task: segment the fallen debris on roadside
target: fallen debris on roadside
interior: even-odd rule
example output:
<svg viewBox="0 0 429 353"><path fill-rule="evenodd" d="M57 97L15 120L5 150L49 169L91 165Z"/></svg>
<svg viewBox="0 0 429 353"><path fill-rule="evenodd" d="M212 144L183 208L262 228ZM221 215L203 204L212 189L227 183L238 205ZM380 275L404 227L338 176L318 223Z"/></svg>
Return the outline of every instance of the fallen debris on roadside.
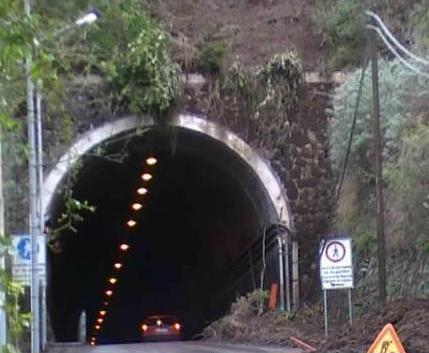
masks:
<svg viewBox="0 0 429 353"><path fill-rule="evenodd" d="M365 353L381 329L388 323L392 323L397 331L407 353L428 353L429 339L429 299L412 299L389 301L383 309L374 310L355 318L352 327L345 325L330 328L331 335L328 341L324 340L323 321L323 316L318 306L311 307L304 305L294 317L285 312L269 311L258 315L256 304L246 297L241 297L231 306L231 310L227 315L208 326L203 332L204 339L210 340L267 345L286 346L298 346L305 351L312 352L311 348L316 347L316 352L323 353ZM303 342L306 347L300 345L298 341Z"/></svg>

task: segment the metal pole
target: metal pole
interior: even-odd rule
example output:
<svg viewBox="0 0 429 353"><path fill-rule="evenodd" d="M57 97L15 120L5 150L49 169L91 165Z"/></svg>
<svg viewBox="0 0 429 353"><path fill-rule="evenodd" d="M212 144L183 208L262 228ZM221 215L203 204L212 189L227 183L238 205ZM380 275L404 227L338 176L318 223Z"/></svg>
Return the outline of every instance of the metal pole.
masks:
<svg viewBox="0 0 429 353"><path fill-rule="evenodd" d="M293 304L298 307L300 299L299 284L299 247L298 242L294 240L292 243L292 274L293 296Z"/></svg>
<svg viewBox="0 0 429 353"><path fill-rule="evenodd" d="M289 233L285 232L285 238L286 238L284 246L285 246L284 252L285 280L286 300L286 309L289 313L291 310L291 303L290 282L290 276L289 255Z"/></svg>
<svg viewBox="0 0 429 353"><path fill-rule="evenodd" d="M7 331L6 326L6 314L3 306L5 299L5 293L0 282L0 351L6 344ZM2 141L1 126L0 128L0 236L4 236L4 210L3 191L2 162L2 147L1 145ZM5 261L4 257L0 255L0 269L3 270L5 269Z"/></svg>
<svg viewBox="0 0 429 353"><path fill-rule="evenodd" d="M34 104L34 86L31 77L32 56L30 52L26 60L27 106L27 122L29 153L28 159L29 167L29 202L30 224L31 250L31 284L30 288L31 296L31 311L32 315L31 326L31 353L40 353L40 316L39 293L39 283L37 269L37 236L39 232L37 217L37 170L36 147ZM29 0L24 0L25 16L31 17L31 8Z"/></svg>
<svg viewBox="0 0 429 353"><path fill-rule="evenodd" d="M372 113L373 117L375 168L376 185L377 207L377 228L378 250L378 272L379 300L380 304L384 305L386 300L386 276L385 253L384 213L383 187L382 184L382 139L380 129L380 117L379 94L378 67L378 58L374 31L370 31L369 36L371 46L372 64L372 76L373 98L373 109Z"/></svg>
<svg viewBox="0 0 429 353"><path fill-rule="evenodd" d="M277 235L278 247L278 252L279 272L279 288L280 286L279 292L280 302L279 300L280 310L284 311L285 306L284 301L284 279L283 258L283 250L282 237L281 235Z"/></svg>
<svg viewBox="0 0 429 353"><path fill-rule="evenodd" d="M325 334L325 338L328 339L328 319L327 296L327 291L325 290L323 290L324 300L324 324Z"/></svg>
<svg viewBox="0 0 429 353"><path fill-rule="evenodd" d="M83 343L87 342L86 341L86 312L84 311L81 312L79 323L79 341Z"/></svg>
<svg viewBox="0 0 429 353"><path fill-rule="evenodd" d="M353 319L352 302L352 300L351 289L348 289L348 298L349 314L349 321L350 325L352 325Z"/></svg>
<svg viewBox="0 0 429 353"><path fill-rule="evenodd" d="M36 125L37 129L37 160L38 182L38 213L39 235L45 240L43 236L44 232L44 215L42 214L43 210L43 147L42 126L42 98L39 90L37 90L36 95L37 121ZM46 278L40 281L42 287L41 290L41 303L42 307L41 314L41 347L44 352L47 344L47 316L46 293ZM46 256L47 252L45 248L44 252L45 256L43 265L45 276L47 273L47 261ZM42 243L46 246L46 240Z"/></svg>

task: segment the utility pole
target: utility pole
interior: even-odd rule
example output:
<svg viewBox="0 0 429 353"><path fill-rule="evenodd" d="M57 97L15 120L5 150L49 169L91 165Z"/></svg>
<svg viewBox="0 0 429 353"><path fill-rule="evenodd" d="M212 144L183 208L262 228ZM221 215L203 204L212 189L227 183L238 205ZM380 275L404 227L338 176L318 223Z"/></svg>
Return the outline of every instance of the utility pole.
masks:
<svg viewBox="0 0 429 353"><path fill-rule="evenodd" d="M42 237L44 233L43 198L43 148L42 125L42 97L39 89L37 89L36 96L36 117L37 147L37 178L38 184L37 195L38 217L38 223L39 235ZM46 240L44 236L43 246L45 247L45 258L43 259L45 278L39 282L42 289L41 294L41 347L42 351L46 350L47 342L47 304L46 300L47 282L47 261Z"/></svg>
<svg viewBox="0 0 429 353"><path fill-rule="evenodd" d="M39 282L37 264L38 256L38 239L39 227L37 209L38 211L37 194L37 170L36 141L35 126L34 85L31 76L32 56L31 51L26 58L26 80L27 102L27 128L29 151L28 159L29 169L29 214L31 249L31 284L30 288L31 298L31 312L32 316L31 323L31 353L40 353L40 313L39 290ZM24 10L27 17L31 17L31 9L30 0L24 0Z"/></svg>
<svg viewBox="0 0 429 353"><path fill-rule="evenodd" d="M5 295L4 288L2 288L2 284L0 282L0 350L5 346L7 342L6 340L7 336L6 321L6 314L3 306L5 301ZM3 185L2 166L3 168L2 159L2 148L1 146L2 142L1 125L0 128L0 236L4 236L4 210L3 189ZM0 269L5 269L5 261L4 256L0 255Z"/></svg>
<svg viewBox="0 0 429 353"><path fill-rule="evenodd" d="M376 41L374 31L370 29L369 34L372 62L372 71L373 105L372 109L373 121L374 146L375 166L376 188L377 214L377 230L378 258L378 275L379 301L381 305L384 305L386 300L386 284L385 243L384 220L384 206L382 178L382 138L380 130L380 117L379 94L378 67L378 58Z"/></svg>

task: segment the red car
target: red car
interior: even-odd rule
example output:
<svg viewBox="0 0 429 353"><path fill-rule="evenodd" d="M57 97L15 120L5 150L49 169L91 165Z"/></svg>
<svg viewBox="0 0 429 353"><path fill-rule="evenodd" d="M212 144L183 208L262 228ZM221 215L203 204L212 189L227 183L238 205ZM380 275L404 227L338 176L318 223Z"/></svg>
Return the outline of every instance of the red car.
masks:
<svg viewBox="0 0 429 353"><path fill-rule="evenodd" d="M172 315L154 315L150 316L144 320L141 326L142 338L144 340L180 340L182 336L182 326L177 317Z"/></svg>

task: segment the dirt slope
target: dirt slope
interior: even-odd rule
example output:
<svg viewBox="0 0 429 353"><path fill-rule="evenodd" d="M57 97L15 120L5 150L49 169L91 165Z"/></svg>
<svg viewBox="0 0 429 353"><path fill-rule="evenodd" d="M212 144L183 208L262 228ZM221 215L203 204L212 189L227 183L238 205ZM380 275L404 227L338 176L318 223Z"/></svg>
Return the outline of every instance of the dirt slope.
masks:
<svg viewBox="0 0 429 353"><path fill-rule="evenodd" d="M262 63L274 54L290 49L296 49L304 63L304 67L308 69L315 68L322 54L321 37L316 31L311 19L311 15L314 6L310 0L174 0L162 0L164 1L148 2L155 14L161 18L167 29L174 35L183 34L194 44L198 43L207 33L214 33L219 38L226 39L230 44L231 52L230 59L237 58L246 66L254 66Z"/></svg>

